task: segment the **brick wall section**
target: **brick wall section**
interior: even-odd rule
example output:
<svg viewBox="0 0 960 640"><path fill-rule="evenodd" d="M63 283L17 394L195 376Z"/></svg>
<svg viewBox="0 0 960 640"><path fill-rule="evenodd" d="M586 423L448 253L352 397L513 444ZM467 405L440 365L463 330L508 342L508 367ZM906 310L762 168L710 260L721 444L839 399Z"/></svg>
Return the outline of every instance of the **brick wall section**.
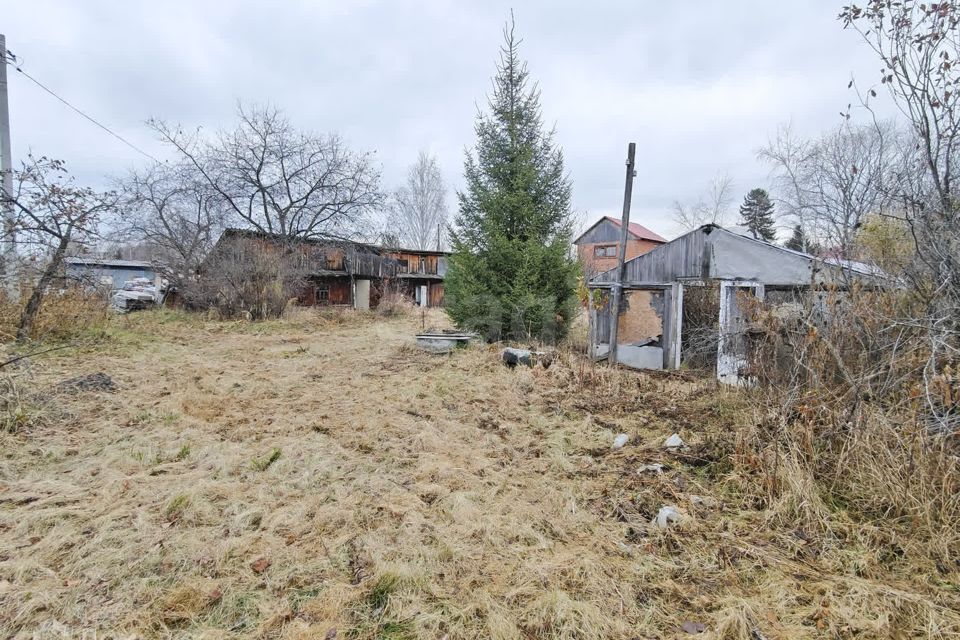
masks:
<svg viewBox="0 0 960 640"><path fill-rule="evenodd" d="M615 246L619 250L619 243L583 243L578 246L578 256L584 267L585 276L589 277L613 268L617 266L617 256L597 257L595 253L595 247ZM628 238L625 261L646 253L660 245L660 243L640 239Z"/></svg>

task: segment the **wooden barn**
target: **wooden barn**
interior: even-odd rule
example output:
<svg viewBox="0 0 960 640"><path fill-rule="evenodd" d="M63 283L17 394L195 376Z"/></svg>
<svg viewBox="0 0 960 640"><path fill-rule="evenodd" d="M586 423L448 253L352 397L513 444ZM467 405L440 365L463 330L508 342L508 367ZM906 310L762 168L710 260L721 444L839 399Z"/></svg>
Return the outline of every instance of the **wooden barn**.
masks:
<svg viewBox="0 0 960 640"><path fill-rule="evenodd" d="M363 310L376 308L383 292L393 287L419 306L443 306L443 283L448 253L439 251L424 251L401 249L388 249L371 244L342 240L316 239L291 239L275 234L239 229L226 229L210 254L219 260L206 260L199 277L217 278L219 270L230 268L230 261L225 262L221 259L228 251L236 255L237 262L276 252L283 247L293 246L299 254L306 283L296 298L304 306L348 306Z"/></svg>
<svg viewBox="0 0 960 640"><path fill-rule="evenodd" d="M573 241L585 274L589 277L615 267L617 263L621 230L621 221L606 215L589 227L586 231ZM638 223L628 223L625 260L630 260L649 251L667 242L665 238Z"/></svg>

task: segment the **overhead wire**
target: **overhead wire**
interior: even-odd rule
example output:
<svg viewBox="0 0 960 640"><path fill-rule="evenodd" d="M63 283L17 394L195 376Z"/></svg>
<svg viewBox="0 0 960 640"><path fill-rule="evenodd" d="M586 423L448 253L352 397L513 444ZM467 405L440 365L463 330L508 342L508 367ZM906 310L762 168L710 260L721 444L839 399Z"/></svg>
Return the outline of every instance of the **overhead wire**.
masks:
<svg viewBox="0 0 960 640"><path fill-rule="evenodd" d="M49 94L75 112L132 149L155 162L160 163L158 159L149 153L140 148L128 140L71 103L27 72L22 67L14 54L8 49L5 53L5 63L10 65L18 72Z"/></svg>

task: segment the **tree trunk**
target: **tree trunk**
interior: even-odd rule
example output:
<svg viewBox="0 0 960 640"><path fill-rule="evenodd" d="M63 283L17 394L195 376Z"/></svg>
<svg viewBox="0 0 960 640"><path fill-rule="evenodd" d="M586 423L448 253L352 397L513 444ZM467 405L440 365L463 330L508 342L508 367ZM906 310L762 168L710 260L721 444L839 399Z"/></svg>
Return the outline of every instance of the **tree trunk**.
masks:
<svg viewBox="0 0 960 640"><path fill-rule="evenodd" d="M65 234L60 239L55 251L32 293L21 315L15 341L22 343L28 339L35 320L41 305L47 288L61 266L70 240L70 234Z"/></svg>

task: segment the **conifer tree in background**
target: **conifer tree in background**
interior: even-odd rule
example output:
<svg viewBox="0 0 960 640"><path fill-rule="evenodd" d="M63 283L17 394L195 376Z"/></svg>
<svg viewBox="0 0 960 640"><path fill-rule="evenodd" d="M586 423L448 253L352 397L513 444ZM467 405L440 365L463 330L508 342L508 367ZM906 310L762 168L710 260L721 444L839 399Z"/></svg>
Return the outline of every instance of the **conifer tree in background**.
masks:
<svg viewBox="0 0 960 640"><path fill-rule="evenodd" d="M773 214L774 206L765 189L755 188L748 192L740 208L741 224L747 227L752 233L755 238L762 239L768 242L774 241L776 236L774 216Z"/></svg>
<svg viewBox="0 0 960 640"><path fill-rule="evenodd" d="M808 245L809 243L803 228L800 224L796 224L793 228L791 237L786 242L784 246L790 250L809 252Z"/></svg>
<svg viewBox="0 0 960 640"><path fill-rule="evenodd" d="M465 190L457 193L459 210L451 230L452 254L445 280L445 304L450 317L461 327L479 331L489 339L510 338L520 339L533 338L551 341L562 335L576 307L575 289L579 268L569 252L572 232L571 183L564 170L562 150L553 142L554 132L543 128L537 84L530 84L526 63L520 60L512 19L505 32L487 112L478 114L475 125L476 147L465 155Z"/></svg>

